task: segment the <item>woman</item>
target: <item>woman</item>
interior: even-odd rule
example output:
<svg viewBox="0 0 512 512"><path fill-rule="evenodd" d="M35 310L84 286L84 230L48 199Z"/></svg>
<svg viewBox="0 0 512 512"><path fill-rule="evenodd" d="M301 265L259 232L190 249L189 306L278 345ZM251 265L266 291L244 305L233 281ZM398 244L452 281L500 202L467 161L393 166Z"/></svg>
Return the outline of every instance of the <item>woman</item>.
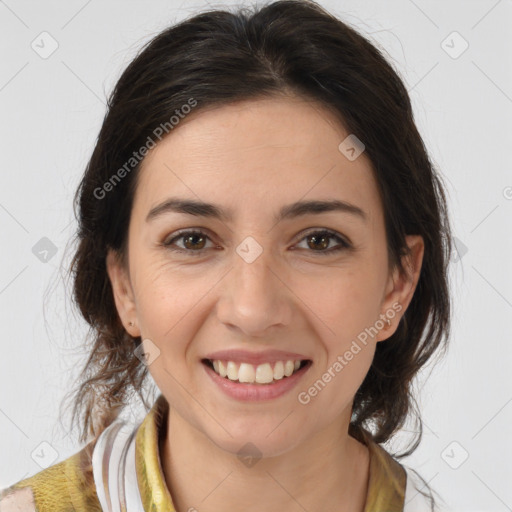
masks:
<svg viewBox="0 0 512 512"><path fill-rule="evenodd" d="M416 128L407 91L397 74L372 44L314 2L278 1L251 12L207 11L168 29L152 40L126 69L114 89L96 146L76 196L79 223L78 244L72 265L75 299L95 338L75 400L73 419L80 413L81 442L89 441L76 455L4 490L0 510L102 510L155 511L284 510L405 511L436 510L439 503L417 473L396 460L413 452L421 440L421 419L417 439L408 452L391 455L380 445L392 438L415 408L410 386L419 369L447 346L451 306L446 272L452 248L445 195ZM135 390L149 410L142 393L149 372L161 393L140 426L119 419Z"/></svg>

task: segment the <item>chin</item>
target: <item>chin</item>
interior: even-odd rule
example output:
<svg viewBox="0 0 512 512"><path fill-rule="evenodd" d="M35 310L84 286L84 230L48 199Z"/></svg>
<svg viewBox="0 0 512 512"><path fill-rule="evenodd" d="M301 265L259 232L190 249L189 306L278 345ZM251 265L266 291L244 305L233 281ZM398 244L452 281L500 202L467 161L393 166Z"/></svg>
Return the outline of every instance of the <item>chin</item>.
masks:
<svg viewBox="0 0 512 512"><path fill-rule="evenodd" d="M219 448L238 457L249 457L262 458L276 457L293 449L300 441L290 434L286 428L280 429L279 425L282 421L284 417L277 418L273 417L259 423L249 418L231 423L225 421L223 425L229 434L221 427L212 432L210 427L203 431L208 438Z"/></svg>
<svg viewBox="0 0 512 512"><path fill-rule="evenodd" d="M263 458L277 457L292 450L294 446L289 439L285 440L278 439L271 441L264 435L259 437L252 435L251 436L228 438L218 439L220 440L211 439L218 447L226 452L238 457L240 461L250 467L256 461Z"/></svg>

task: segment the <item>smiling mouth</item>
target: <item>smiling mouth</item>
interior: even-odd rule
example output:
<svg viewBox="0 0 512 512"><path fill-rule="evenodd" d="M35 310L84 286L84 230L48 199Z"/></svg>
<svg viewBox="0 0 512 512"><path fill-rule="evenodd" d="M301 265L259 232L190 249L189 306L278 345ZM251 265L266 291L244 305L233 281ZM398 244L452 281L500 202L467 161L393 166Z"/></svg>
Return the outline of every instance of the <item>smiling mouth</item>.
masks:
<svg viewBox="0 0 512 512"><path fill-rule="evenodd" d="M271 384L278 382L291 376L312 364L312 360L297 360L279 361L272 363L264 363L259 365L255 365L248 363L237 363L233 361L227 361L203 359L202 362L219 376L234 382L246 384L256 384L260 385Z"/></svg>

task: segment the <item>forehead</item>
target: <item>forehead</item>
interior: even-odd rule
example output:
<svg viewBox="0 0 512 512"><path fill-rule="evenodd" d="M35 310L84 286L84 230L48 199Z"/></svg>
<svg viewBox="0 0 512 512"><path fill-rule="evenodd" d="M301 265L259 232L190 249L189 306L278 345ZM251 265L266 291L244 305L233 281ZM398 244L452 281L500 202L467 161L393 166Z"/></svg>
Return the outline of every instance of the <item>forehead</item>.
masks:
<svg viewBox="0 0 512 512"><path fill-rule="evenodd" d="M275 97L241 102L195 112L184 118L177 127L148 153L141 165L134 207L146 211L171 195L203 200L224 205L235 211L240 210L270 208L269 215L283 204L303 199L340 199L350 201L365 209L370 217L379 215L380 202L370 160L364 153L354 160L350 161L338 147L349 134L336 116L321 104L300 98L287 98Z"/></svg>

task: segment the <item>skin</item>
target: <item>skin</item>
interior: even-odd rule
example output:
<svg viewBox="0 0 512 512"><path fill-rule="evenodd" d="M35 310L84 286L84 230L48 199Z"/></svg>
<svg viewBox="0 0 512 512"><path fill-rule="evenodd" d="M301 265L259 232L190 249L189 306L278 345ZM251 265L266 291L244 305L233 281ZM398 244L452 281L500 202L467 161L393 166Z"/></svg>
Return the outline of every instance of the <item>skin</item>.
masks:
<svg viewBox="0 0 512 512"><path fill-rule="evenodd" d="M168 427L161 449L162 468L177 511L184 512L193 507L201 511L215 512L227 509L255 511L363 511L368 487L369 449L347 434L353 398L370 367L377 344L392 335L411 300L419 277L424 248L421 236L406 237L413 256L406 262L407 275L389 271L382 206L369 159L364 152L352 162L337 147L349 135L337 118L319 104L296 97L277 97L253 100L192 113L148 153L141 168L129 226L129 255L126 269L111 251L106 260L119 315L129 334L151 340L161 353L148 367L153 379L170 404ZM235 347L259 352L269 348L298 352L314 362L293 391L273 400L257 403L236 401L223 394L207 375L200 360L209 352ZM403 306L387 328L381 329L343 369L305 406L296 397L318 380L366 327L374 326L381 314L393 309L393 303ZM205 201L233 211L232 222L171 212L146 222L148 211L171 196ZM340 211L319 213L274 223L272 217L283 206L300 200L340 199L364 209L368 221ZM331 229L350 242L353 248L330 253L326 252L340 243L333 237L326 248L302 232L309 228ZM200 228L208 238L199 242L202 254L185 239L177 239L174 246L189 253L177 253L162 245L183 228ZM252 236L264 250L252 264L238 256L236 247L248 236ZM261 451L263 457L250 468L241 463L236 453L249 441Z"/></svg>

